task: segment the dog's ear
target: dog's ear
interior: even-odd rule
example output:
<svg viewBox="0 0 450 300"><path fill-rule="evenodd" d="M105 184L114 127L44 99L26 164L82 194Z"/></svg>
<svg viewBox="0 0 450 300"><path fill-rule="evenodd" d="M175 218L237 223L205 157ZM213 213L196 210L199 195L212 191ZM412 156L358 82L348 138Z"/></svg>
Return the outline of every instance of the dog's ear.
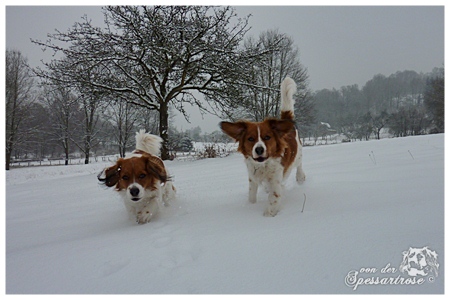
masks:
<svg viewBox="0 0 450 300"><path fill-rule="evenodd" d="M160 183L164 183L170 179L167 174L164 164L160 158L152 155L143 155L141 159L145 159L146 166L147 172L154 175L157 178L162 182Z"/></svg>
<svg viewBox="0 0 450 300"><path fill-rule="evenodd" d="M286 120L271 119L268 121L271 128L273 130L281 134L282 136L290 132L295 129L295 122L292 120L284 119Z"/></svg>
<svg viewBox="0 0 450 300"><path fill-rule="evenodd" d="M104 169L103 171L99 173L97 177L99 181L109 187L116 185L120 178L120 167L122 159L120 158L115 165Z"/></svg>
<svg viewBox="0 0 450 300"><path fill-rule="evenodd" d="M235 123L227 122L221 122L220 125L221 129L223 132L237 141L241 140L240 139L244 134L247 128L247 123L244 121L240 121Z"/></svg>

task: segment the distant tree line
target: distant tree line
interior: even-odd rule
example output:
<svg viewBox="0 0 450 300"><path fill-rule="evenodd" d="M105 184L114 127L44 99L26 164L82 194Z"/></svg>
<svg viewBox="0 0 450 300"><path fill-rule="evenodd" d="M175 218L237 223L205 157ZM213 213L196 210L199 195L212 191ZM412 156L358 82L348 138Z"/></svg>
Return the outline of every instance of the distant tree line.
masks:
<svg viewBox="0 0 450 300"><path fill-rule="evenodd" d="M366 140L372 137L380 139L380 132L384 129L388 130L391 134L397 137L444 132L444 68L435 68L431 73L425 74L409 71L398 72L389 76L377 75L367 82L361 89L356 85L344 86L339 89L325 89L315 92L314 97L317 123L306 129L308 136L314 136L327 135L327 130L320 123L328 123L335 132L346 135L349 140Z"/></svg>
<svg viewBox="0 0 450 300"><path fill-rule="evenodd" d="M6 168L12 160L53 158L64 159L66 163L77 153L89 160L89 153L100 155L118 154L124 156L125 152L134 149L134 133L141 128L158 135L158 112L129 102L111 98L109 94L97 95L93 93L88 97L63 86L39 84L27 64L27 59L18 51L6 50ZM304 113L298 113L300 121L298 126L303 136L316 138L336 133L344 134L349 140L379 138L382 129L387 129L395 136L402 136L444 132L444 71L441 67L428 74L419 74L412 71L398 72L387 77L378 74L360 90L356 85L343 87L339 90L321 90L313 93L305 88L300 88L300 100L295 105L311 107ZM170 124L168 145L169 153L177 151L192 151L193 142L226 142L230 140L218 129L210 133L202 133L200 126L181 131ZM259 119L254 115L242 116L243 112L252 113L251 106L236 109L235 118L244 118ZM276 101L273 101L272 112L260 117L260 119L272 115L277 115ZM89 101L101 96L104 101ZM372 99L383 99L382 103Z"/></svg>

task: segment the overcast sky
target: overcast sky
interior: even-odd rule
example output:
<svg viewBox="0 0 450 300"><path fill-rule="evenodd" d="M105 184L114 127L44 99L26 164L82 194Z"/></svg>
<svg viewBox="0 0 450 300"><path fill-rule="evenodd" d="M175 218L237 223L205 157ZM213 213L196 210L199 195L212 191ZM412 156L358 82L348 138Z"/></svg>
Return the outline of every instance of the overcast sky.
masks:
<svg viewBox="0 0 450 300"><path fill-rule="evenodd" d="M307 68L309 76L309 85L312 90L339 88L347 85L358 84L360 88L376 74L389 75L398 71L411 70L427 73L435 67L444 67L444 6L399 6L366 6L360 7L344 6L240 6L236 8L239 17L251 14L249 35L258 36L260 32L270 29L276 29L292 37L299 49L301 63ZM99 6L69 6L63 7L41 6L13 6L7 2L6 11L6 48L20 50L28 59L32 66L37 66L43 58L48 61L49 55L43 53L39 47L31 43L30 38L46 41L46 33L52 33L56 30L66 31L85 14L96 24L101 25L104 17ZM207 118L202 121L197 112L192 110L191 125L180 120L176 123L185 129L199 125L208 133L216 129L218 118Z"/></svg>

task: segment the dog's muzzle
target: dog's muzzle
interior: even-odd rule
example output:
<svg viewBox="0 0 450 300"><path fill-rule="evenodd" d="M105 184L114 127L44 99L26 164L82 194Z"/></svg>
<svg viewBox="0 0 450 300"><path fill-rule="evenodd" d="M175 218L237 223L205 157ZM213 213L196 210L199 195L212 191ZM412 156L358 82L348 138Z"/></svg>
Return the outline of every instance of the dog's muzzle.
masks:
<svg viewBox="0 0 450 300"><path fill-rule="evenodd" d="M138 201L141 199L138 196L140 192L139 188L135 187L131 187L129 191L132 197L131 198L132 201Z"/></svg>
<svg viewBox="0 0 450 300"><path fill-rule="evenodd" d="M255 154L259 156L257 158L253 157L254 160L258 162L264 162L267 158L263 156L263 155L265 151L265 149L261 146L259 146L254 149Z"/></svg>

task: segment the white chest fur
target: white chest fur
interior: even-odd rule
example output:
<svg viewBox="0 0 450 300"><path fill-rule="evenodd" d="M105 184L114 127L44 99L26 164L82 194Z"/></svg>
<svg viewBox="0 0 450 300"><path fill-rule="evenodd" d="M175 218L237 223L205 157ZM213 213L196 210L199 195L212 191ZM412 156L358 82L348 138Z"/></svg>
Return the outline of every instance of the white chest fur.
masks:
<svg viewBox="0 0 450 300"><path fill-rule="evenodd" d="M245 161L247 166L249 177L250 179L254 180L259 184L266 182L270 182L274 180L281 182L283 175L283 167L281 164L281 158L270 158L263 163L256 162L251 158L247 158Z"/></svg>

